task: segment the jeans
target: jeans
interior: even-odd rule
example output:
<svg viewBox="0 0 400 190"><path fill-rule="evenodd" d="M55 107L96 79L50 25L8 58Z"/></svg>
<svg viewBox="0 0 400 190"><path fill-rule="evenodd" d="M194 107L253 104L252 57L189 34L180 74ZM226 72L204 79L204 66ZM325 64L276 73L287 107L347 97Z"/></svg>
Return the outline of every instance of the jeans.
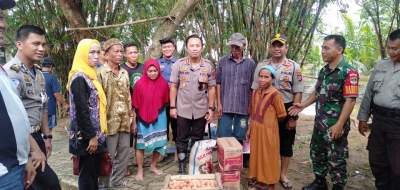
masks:
<svg viewBox="0 0 400 190"><path fill-rule="evenodd" d="M13 168L6 174L0 177L0 190L23 190L24 188L24 180L23 182L24 177L25 165L18 165Z"/></svg>
<svg viewBox="0 0 400 190"><path fill-rule="evenodd" d="M247 133L248 123L248 115L235 114L231 113L224 113L223 112L221 120L220 118L220 124L218 128L218 137L235 137L237 140L242 141L245 139L246 131Z"/></svg>

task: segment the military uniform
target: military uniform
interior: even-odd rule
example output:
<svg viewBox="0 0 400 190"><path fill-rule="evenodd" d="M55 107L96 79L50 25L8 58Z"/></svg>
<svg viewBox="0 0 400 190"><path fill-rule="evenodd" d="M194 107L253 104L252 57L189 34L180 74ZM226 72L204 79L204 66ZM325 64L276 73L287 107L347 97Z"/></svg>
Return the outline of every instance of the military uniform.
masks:
<svg viewBox="0 0 400 190"><path fill-rule="evenodd" d="M394 190L400 189L400 104L400 63L395 63L390 60L386 59L377 62L371 75L370 76L360 108L357 118L361 121L368 121L371 114L373 115L371 132L368 139L369 160L372 172L375 178L376 178L375 185L378 190Z"/></svg>
<svg viewBox="0 0 400 190"><path fill-rule="evenodd" d="M211 64L211 62L205 59L201 59L201 63L194 65L190 64L188 57L180 59L173 65L170 80L170 82L177 85L177 99L176 106L178 118L177 119L177 136L176 140L177 152L180 153L186 154L188 147L189 138L191 139L191 143L194 144L194 142L203 138L206 122L205 116L208 111L209 106L208 101L208 95L207 91L209 86L216 86L215 74L215 70ZM185 156L181 154L180 159L183 160Z"/></svg>
<svg viewBox="0 0 400 190"><path fill-rule="evenodd" d="M343 57L342 59L334 70L330 69L328 64L321 69L319 73L317 83L315 88L316 98L316 112L314 128L310 145L310 155L313 166L313 171L316 176L325 177L328 172L330 173L332 183L343 187L347 181L346 158L348 158L348 143L347 138L350 128L350 121L348 119L343 127L343 132L342 136L335 140L332 140L330 134L331 127L337 122L345 102L345 98L356 98L358 95L358 84L359 76L357 71L352 66L348 64L347 60Z"/></svg>
<svg viewBox="0 0 400 190"><path fill-rule="evenodd" d="M42 117L47 117L47 102L48 98L46 94L45 85L45 80L43 75L41 71L34 67L31 69L24 65L18 57L15 57L7 63L4 67L8 74L10 78L13 82L28 114L29 121L31 126L31 134L38 144L43 153L46 155L46 150L44 140L43 140L41 128L42 128ZM61 189L59 185L59 181L57 176L46 162L45 171L41 173L40 166L37 170L37 174L34 182L32 186L34 188L57 189Z"/></svg>
<svg viewBox="0 0 400 190"><path fill-rule="evenodd" d="M275 79L273 83L274 87L278 89L282 95L284 100L285 105L285 109L288 110L293 104L294 94L298 93L302 93L304 88L303 82L303 78L299 64L292 60L286 59L282 64L274 65L271 59L267 59L262 62L258 65L254 74L254 78L252 88L254 90L258 88L258 82L257 78L261 68L266 65L270 65L274 67L277 71ZM286 126L290 118L294 118L288 114L285 118L279 122L280 146L280 155L286 157L293 157L293 146L295 139L296 129L287 129Z"/></svg>

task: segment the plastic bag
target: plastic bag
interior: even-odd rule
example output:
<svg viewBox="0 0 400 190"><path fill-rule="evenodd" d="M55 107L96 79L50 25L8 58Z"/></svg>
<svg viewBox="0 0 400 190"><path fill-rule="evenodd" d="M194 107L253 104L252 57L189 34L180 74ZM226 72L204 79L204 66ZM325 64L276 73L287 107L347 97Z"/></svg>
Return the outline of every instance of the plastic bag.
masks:
<svg viewBox="0 0 400 190"><path fill-rule="evenodd" d="M212 157L212 150L216 145L216 140L211 139L209 140L203 140L195 142L195 143L192 148L190 153L189 164L188 175L208 174L213 172Z"/></svg>

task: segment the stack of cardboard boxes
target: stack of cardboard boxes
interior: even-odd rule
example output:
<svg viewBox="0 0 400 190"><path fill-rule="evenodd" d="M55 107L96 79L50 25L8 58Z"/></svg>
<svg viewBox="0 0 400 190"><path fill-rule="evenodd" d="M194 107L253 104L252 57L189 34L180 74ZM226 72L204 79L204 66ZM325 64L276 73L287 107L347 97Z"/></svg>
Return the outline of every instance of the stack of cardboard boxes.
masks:
<svg viewBox="0 0 400 190"><path fill-rule="evenodd" d="M219 171L221 174L221 180L223 184L224 189L235 190L240 190L240 172L243 167L242 145L233 137L226 137L224 138L217 138L217 146L218 150L217 151L219 167Z"/></svg>

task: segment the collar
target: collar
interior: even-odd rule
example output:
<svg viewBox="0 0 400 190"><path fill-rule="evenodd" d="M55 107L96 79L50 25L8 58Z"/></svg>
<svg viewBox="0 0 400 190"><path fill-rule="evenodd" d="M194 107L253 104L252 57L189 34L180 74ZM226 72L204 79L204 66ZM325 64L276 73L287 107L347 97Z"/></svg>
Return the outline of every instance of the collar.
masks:
<svg viewBox="0 0 400 190"><path fill-rule="evenodd" d="M106 64L104 64L104 69L108 72L112 72L111 65L110 67L108 63ZM122 70L121 67L119 66L121 65L118 65L119 70L119 74Z"/></svg>
<svg viewBox="0 0 400 190"><path fill-rule="evenodd" d="M169 58L162 57L160 58L160 62L168 62L166 63L176 62L176 58L174 56L170 56L172 57L168 59Z"/></svg>
<svg viewBox="0 0 400 190"><path fill-rule="evenodd" d="M243 55L242 58L238 61L240 62L236 62L231 53L229 56L229 59L236 63L240 64L240 63L244 62L245 59Z"/></svg>
<svg viewBox="0 0 400 190"><path fill-rule="evenodd" d="M347 60L343 55L341 59L334 70L332 70L329 68L329 64L326 64L324 67L325 72L329 73L335 71L335 70L339 70L339 71L343 70L343 66L347 63Z"/></svg>
<svg viewBox="0 0 400 190"><path fill-rule="evenodd" d="M137 62L135 67L132 67L128 65L128 62L124 63L126 67L133 69L137 69L138 68L140 63Z"/></svg>
<svg viewBox="0 0 400 190"><path fill-rule="evenodd" d="M266 90L262 90L260 87L260 92L258 92L262 95L264 95L272 93L276 90L273 86L273 84L270 85L272 86L268 87L270 88Z"/></svg>

